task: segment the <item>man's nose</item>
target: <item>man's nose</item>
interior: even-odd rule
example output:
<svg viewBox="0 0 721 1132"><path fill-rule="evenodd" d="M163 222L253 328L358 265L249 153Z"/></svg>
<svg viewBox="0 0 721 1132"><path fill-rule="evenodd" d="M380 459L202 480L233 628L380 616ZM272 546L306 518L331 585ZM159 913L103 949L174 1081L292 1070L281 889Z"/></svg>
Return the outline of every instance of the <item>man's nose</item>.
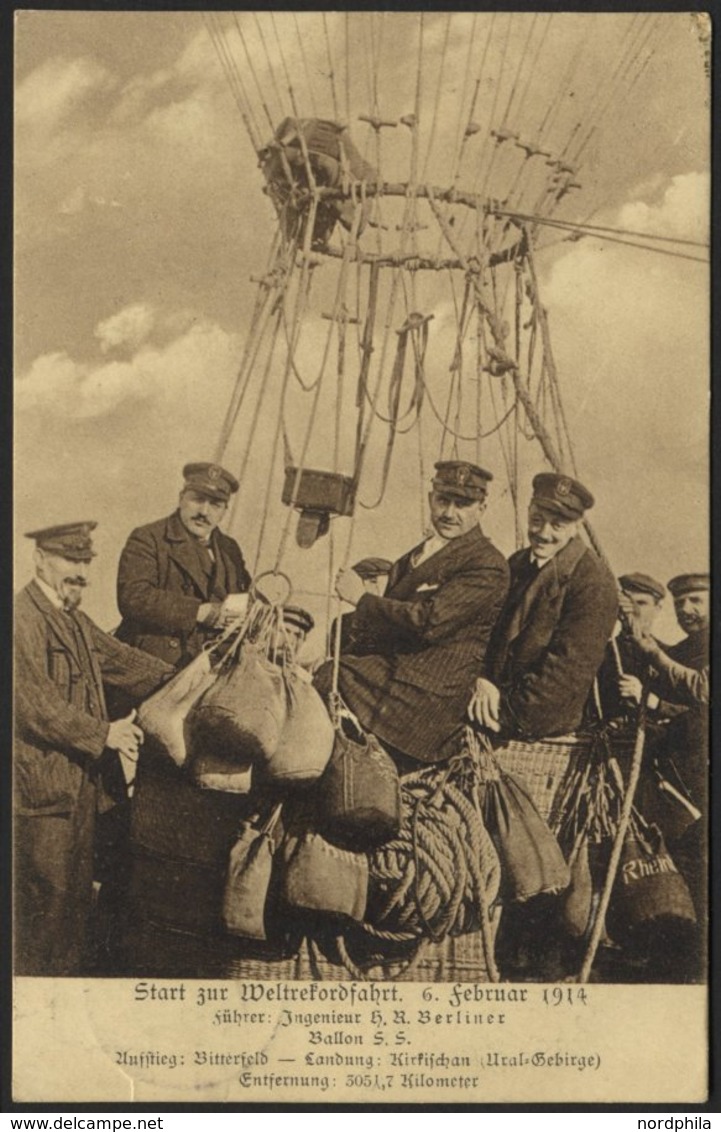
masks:
<svg viewBox="0 0 721 1132"><path fill-rule="evenodd" d="M208 515L210 508L210 501L207 499L203 499L198 501L197 507L199 512L204 515Z"/></svg>
<svg viewBox="0 0 721 1132"><path fill-rule="evenodd" d="M553 536L553 529L549 521L544 521L538 532L540 536L544 539L551 540Z"/></svg>
<svg viewBox="0 0 721 1132"><path fill-rule="evenodd" d="M77 562L75 568L75 572L77 576L82 578L87 579L89 568L89 563L83 562Z"/></svg>

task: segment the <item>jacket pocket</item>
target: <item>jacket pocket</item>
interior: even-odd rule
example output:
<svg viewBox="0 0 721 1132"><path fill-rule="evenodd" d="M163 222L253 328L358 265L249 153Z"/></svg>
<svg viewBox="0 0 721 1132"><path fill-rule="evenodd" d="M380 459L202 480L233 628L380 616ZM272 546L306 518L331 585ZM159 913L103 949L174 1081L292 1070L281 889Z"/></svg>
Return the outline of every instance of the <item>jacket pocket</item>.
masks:
<svg viewBox="0 0 721 1132"><path fill-rule="evenodd" d="M52 813L71 811L74 807L82 784L84 771L79 764L58 751L31 747L24 744L19 744L15 772L15 784L16 802L21 813L47 812Z"/></svg>

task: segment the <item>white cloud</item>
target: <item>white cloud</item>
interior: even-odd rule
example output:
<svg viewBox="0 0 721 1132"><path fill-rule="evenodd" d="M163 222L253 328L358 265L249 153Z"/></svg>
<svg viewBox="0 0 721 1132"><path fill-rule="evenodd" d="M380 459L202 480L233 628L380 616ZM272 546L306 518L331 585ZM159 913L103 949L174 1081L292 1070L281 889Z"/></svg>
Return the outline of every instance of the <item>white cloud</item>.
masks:
<svg viewBox="0 0 721 1132"><path fill-rule="evenodd" d="M197 397L201 402L208 388L219 385L224 389L236 367L239 349L237 339L210 321L199 321L164 346L143 344L128 361L109 361L96 365L76 361L64 352L48 353L37 358L16 384L16 408L19 413L30 411L68 420L108 417L132 403L147 401L181 407L186 413ZM141 303L102 323L101 343L116 345L122 340L127 345L133 338L126 336L148 332L152 315Z"/></svg>
<svg viewBox="0 0 721 1132"><path fill-rule="evenodd" d="M155 312L148 304L138 303L126 307L116 314L98 324L93 332L99 341L101 350L105 354L119 347L136 349L149 338L155 324Z"/></svg>
<svg viewBox="0 0 721 1132"><path fill-rule="evenodd" d="M690 172L673 177L660 202L656 204L649 204L642 199L629 202L619 210L618 227L687 239L703 240L708 238L709 202L710 187L708 173Z"/></svg>
<svg viewBox="0 0 721 1132"><path fill-rule="evenodd" d="M94 59L87 57L71 59L55 57L47 60L28 75L18 87L16 95L16 118L18 125L50 130L56 128L92 95L112 89L116 81L108 69Z"/></svg>

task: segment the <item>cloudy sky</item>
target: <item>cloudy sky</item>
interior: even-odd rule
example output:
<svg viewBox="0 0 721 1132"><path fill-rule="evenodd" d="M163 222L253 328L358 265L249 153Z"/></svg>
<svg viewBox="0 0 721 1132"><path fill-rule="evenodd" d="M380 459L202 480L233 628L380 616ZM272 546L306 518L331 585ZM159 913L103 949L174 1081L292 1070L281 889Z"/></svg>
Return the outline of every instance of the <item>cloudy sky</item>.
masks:
<svg viewBox="0 0 721 1132"><path fill-rule="evenodd" d="M113 592L117 557L131 528L172 511L186 460L212 458L251 325L257 278L266 268L276 225L253 148L291 109L290 84L300 113L349 121L354 142L375 162L373 132L357 116L373 112L392 121L419 111L417 176L442 187L456 170L458 187L499 197L515 186L512 147L487 145L490 127L511 126L522 138L542 137L556 154L575 128L576 143L591 129L576 176L583 186L561 204L558 217L703 242L708 237L709 112L703 29L687 14L661 13L644 24L631 15L435 14L378 16L306 13L223 14L209 24L198 12L26 12L16 15L16 337L15 393L16 531L64 520L96 517L99 557L86 607L107 629L118 621ZM704 264L541 228L537 266L580 475L598 497L593 523L615 571L645 570L665 581L674 573L706 567L707 547L708 277ZM268 515L258 566L271 565L286 514L279 502L282 457L270 465L283 361L270 361L267 398L255 422L249 408L260 391L262 350L248 404L226 453L230 468L244 470L244 486L229 528L254 560L263 516ZM360 512L354 530L354 551L395 557L420 537L419 463L409 435L399 440L386 496L378 509ZM440 405L445 395L461 282L455 286L432 273L405 304L432 315L427 352ZM338 259L324 261L299 346L298 367L309 386L322 368L327 314L339 289ZM328 542L303 553L291 541L285 564L309 606L320 613L328 568ZM481 455L497 474L486 529L506 553L514 549L513 517L498 442L490 440ZM381 170L386 180L407 178L412 132L399 125L381 133ZM328 378L308 448L316 466L327 466L337 394ZM302 446L312 398L297 387L286 405L286 426L296 455ZM379 428L368 468L366 502L380 483L384 433ZM438 454L437 425L426 405L423 426L427 471ZM544 467L538 447L521 439L522 480ZM31 571L30 545L17 537L17 586ZM356 427L351 396L343 401L342 445ZM390 202L382 235L388 250L398 238ZM456 155L471 109L479 128ZM467 250L473 223L459 220L460 241ZM357 377L357 353L348 355L350 389ZM676 249L702 257L699 247L679 244ZM473 459L476 445L460 445L460 454ZM384 361L388 380L396 345ZM471 413L458 431L474 431Z"/></svg>

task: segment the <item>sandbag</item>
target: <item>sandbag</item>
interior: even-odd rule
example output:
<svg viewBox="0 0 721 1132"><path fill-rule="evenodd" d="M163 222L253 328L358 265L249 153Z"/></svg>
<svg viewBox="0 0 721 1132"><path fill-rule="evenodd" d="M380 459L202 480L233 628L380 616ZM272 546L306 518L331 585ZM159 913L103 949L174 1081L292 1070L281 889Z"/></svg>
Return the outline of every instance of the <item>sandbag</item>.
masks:
<svg viewBox="0 0 721 1132"><path fill-rule="evenodd" d="M200 697L214 684L216 677L209 652L203 651L141 705L138 710L137 722L146 736L156 740L177 766L183 766L187 757L187 748L184 727L186 717Z"/></svg>
<svg viewBox="0 0 721 1132"><path fill-rule="evenodd" d="M266 760L275 754L286 719L286 694L282 671L265 657L259 648L247 642L242 645L239 656L231 661L213 684L187 715L185 731L190 766L197 761L202 773L229 773L248 768L254 760Z"/></svg>
<svg viewBox="0 0 721 1132"><path fill-rule="evenodd" d="M662 833L657 826L648 823L634 810L626 832L618 870L611 896L606 921L611 936L620 943L631 942L637 930L650 924L666 920L685 921L690 924L697 922L694 907L688 887L667 849Z"/></svg>
<svg viewBox="0 0 721 1132"><path fill-rule="evenodd" d="M314 830L308 830L297 836L287 837L285 845L285 860L281 888L283 901L290 907L337 917L347 917L361 923L365 915L367 901L369 868L367 857L363 854L354 853L331 844Z"/></svg>
<svg viewBox="0 0 721 1132"><path fill-rule="evenodd" d="M265 826L259 829L250 821L243 822L238 839L231 849L223 900L222 916L225 927L231 934L245 938L266 940L265 917L265 906L272 873L274 846L272 834L282 808L278 805Z"/></svg>
<svg viewBox="0 0 721 1132"><path fill-rule="evenodd" d="M326 708L318 693L301 670L289 666L279 669L284 706L284 722L275 747L259 755L264 775L271 781L296 780L309 781L320 777L329 762L333 748L335 732Z"/></svg>
<svg viewBox="0 0 721 1132"><path fill-rule="evenodd" d="M372 850L399 833L401 823L401 800L400 779L394 762L382 748L375 737L357 729L357 739L349 735L341 720L335 732L333 750L330 761L318 784L318 818L322 831L327 838L340 846L358 850Z"/></svg>
<svg viewBox="0 0 721 1132"><path fill-rule="evenodd" d="M501 773L498 777L486 782L483 788L484 819L497 851L501 864L500 903L525 900L542 893L557 893L565 889L570 881L570 873L557 840L537 810L529 795L511 774Z"/></svg>
<svg viewBox="0 0 721 1132"><path fill-rule="evenodd" d="M570 867L570 884L564 893L561 916L564 926L570 935L576 938L582 938L588 930L593 904L594 889L590 865L588 840L584 838Z"/></svg>

